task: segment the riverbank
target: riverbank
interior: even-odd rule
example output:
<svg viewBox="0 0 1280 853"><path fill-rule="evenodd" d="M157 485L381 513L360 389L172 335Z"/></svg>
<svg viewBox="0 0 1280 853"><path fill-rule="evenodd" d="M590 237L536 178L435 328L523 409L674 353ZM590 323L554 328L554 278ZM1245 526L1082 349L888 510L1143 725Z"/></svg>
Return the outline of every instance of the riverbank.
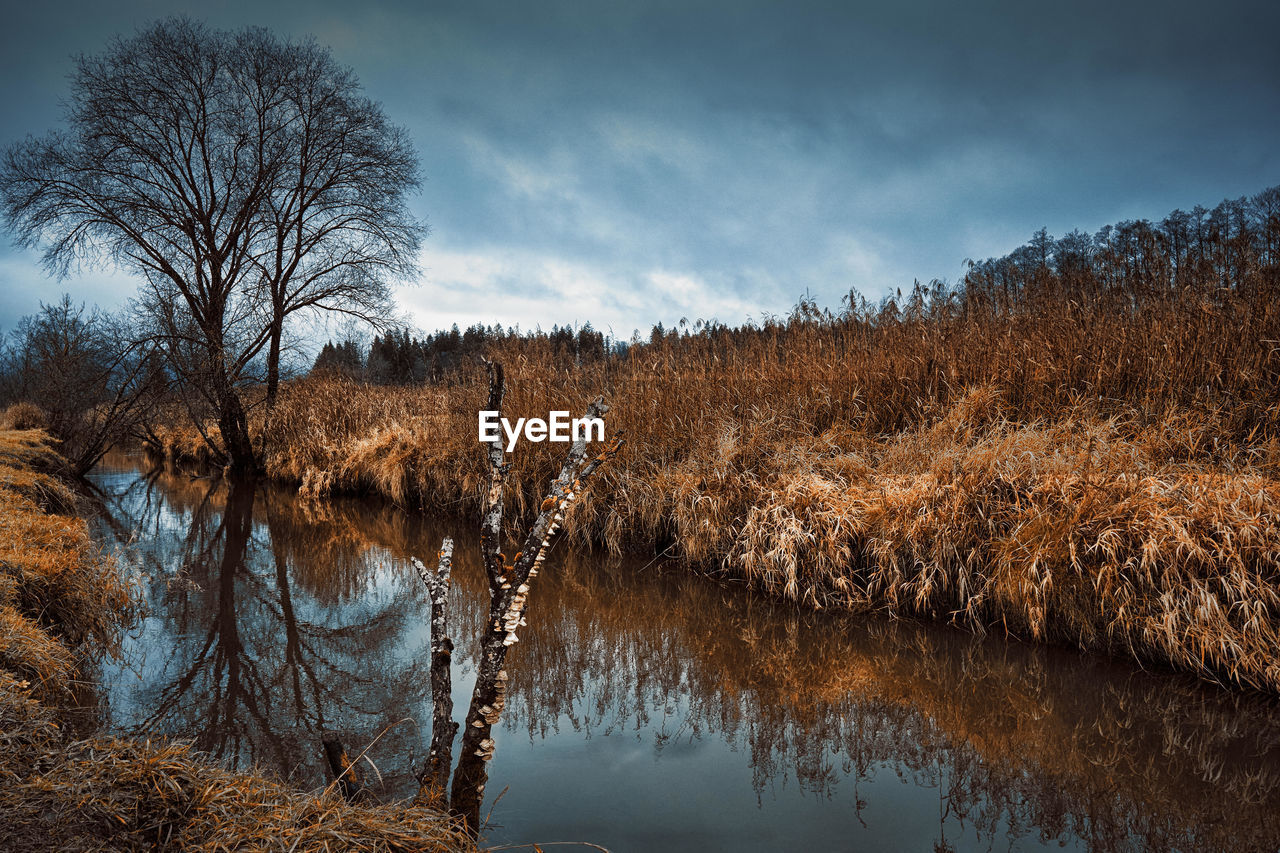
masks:
<svg viewBox="0 0 1280 853"><path fill-rule="evenodd" d="M114 565L94 547L76 510L80 501L59 477L60 461L41 432L0 430L0 815L0 850L303 850L352 849L395 851L450 851L474 849L474 845L439 814L399 804L350 805L333 791L301 792L257 774L227 771L186 746L83 736L66 719L83 696L95 660L116 650L119 632L134 606L133 596Z"/></svg>
<svg viewBox="0 0 1280 853"><path fill-rule="evenodd" d="M542 340L509 339L489 351L508 366L507 417L545 417L550 410L577 411L602 391L612 404L608 428L625 432L629 446L569 519L570 536L618 551L663 553L809 606L886 610L1071 645L1183 670L1226 684L1280 693L1280 408L1274 402L1276 354L1260 346L1255 323L1275 323L1274 316L1171 306L1170 317L1139 337L1129 322L1063 308L1053 347L1023 327L973 328L970 320L872 326L855 320L804 321L724 341L702 334L632 348L631 357L570 366ZM479 370L462 370L451 382L409 387L374 386L335 376L300 379L284 388L266 437L266 474L316 496L332 492L378 494L405 506L472 514L478 510L484 472L476 432L484 385ZM555 469L557 445L522 443L511 456L509 513L513 526L529 516ZM178 420L157 430L152 450L171 459L208 459L200 433Z"/></svg>
<svg viewBox="0 0 1280 853"><path fill-rule="evenodd" d="M1093 850L1275 850L1280 839L1280 700L1252 692L1219 690L1194 680L1060 647L978 636L919 620L809 609L640 557L561 547L534 587L529 623L511 654L505 711L491 769L491 843L587 838L612 850L785 849L1035 849L1041 844ZM449 624L455 674L473 671L479 651L475 633L488 611L488 586L474 526L455 516L407 512L374 498L302 499L270 484L259 488L251 507L223 480L149 468L137 454L112 454L94 474L116 519L137 534L155 574L149 631L128 635L126 658L166 652L179 666L111 670L113 726L193 734L297 779L322 775L304 736L317 710L356 721L351 740L364 743L398 717L413 717L379 740L375 758L392 795L412 796L411 761L386 760L425 751L432 708L421 669L422 617L430 603L411 560L455 536ZM211 656L238 638L244 643L243 668ZM242 549L237 533L251 516L254 541ZM266 707L255 685L280 685Z"/></svg>

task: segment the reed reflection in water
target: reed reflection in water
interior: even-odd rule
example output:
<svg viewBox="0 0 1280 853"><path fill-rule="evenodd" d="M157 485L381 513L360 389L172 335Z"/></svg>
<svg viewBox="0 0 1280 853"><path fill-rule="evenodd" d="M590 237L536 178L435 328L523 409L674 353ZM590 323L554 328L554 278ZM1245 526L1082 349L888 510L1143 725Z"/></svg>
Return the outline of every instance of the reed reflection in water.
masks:
<svg viewBox="0 0 1280 853"><path fill-rule="evenodd" d="M799 611L737 589L634 562L561 552L532 594L528 625L510 659L508 697L486 793L492 811L491 841L591 840L615 851L659 849L905 849L1275 850L1280 844L1280 704L1068 651L978 637L936 626ZM476 647L467 644L487 612L487 590L468 522L426 518L361 501L306 502L274 487L241 490L175 473L142 474L130 460L112 457L94 474L110 510L99 526L147 571L151 613L130 639L127 663L104 672L112 725L127 732L183 737L233 763L257 763L310 787L324 783L319 732L337 728L357 749L387 730L369 753L384 776L383 796L411 796L429 737L428 600L407 557L433 555L443 534L457 539L450 633L455 640L455 710L467 707Z"/></svg>

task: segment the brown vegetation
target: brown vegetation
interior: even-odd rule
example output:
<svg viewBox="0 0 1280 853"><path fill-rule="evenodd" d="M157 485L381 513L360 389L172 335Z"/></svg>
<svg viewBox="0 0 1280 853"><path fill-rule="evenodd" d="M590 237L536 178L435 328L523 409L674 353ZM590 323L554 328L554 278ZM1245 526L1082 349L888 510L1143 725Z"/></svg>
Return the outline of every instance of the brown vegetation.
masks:
<svg viewBox="0 0 1280 853"><path fill-rule="evenodd" d="M1129 223L1087 242L1086 260L1070 255L1070 241L975 266L958 288L928 287L873 309L856 303L838 317L803 301L791 318L733 330L713 324L689 334L658 334L625 355L574 363L544 337L505 336L488 345L512 375L507 416L539 416L604 391L632 445L601 486L610 499L576 505L573 534L621 550L654 548L815 606L883 607L1131 655L1270 691L1280 690L1280 289L1277 277L1280 217L1237 226L1225 206L1190 244L1186 223ZM298 382L284 392L267 438L266 470L312 494L373 491L403 503L477 512L485 476L475 425L484 379L465 366L449 380L424 387L371 387L333 376ZM508 473L514 517L528 519L554 471L554 445L522 444ZM199 441L181 427L160 439L169 455L193 455Z"/></svg>
<svg viewBox="0 0 1280 853"><path fill-rule="evenodd" d="M54 473L61 463L48 447L41 432L0 432L0 666L32 684L33 693L45 699L67 699L79 678L85 654L113 649L122 613L128 606L131 596L112 565L103 562L89 538L83 522L74 516L75 496Z"/></svg>
<svg viewBox="0 0 1280 853"><path fill-rule="evenodd" d="M6 407L0 414L0 429L7 430L21 430L44 429L48 427L48 414L41 408L33 403L27 402L19 402Z"/></svg>
<svg viewBox="0 0 1280 853"><path fill-rule="evenodd" d="M227 771L186 747L97 738L78 739L59 716L96 656L112 652L134 599L115 566L94 548L83 521L73 515L78 500L54 473L65 465L50 449L42 432L0 432L0 815L0 850L61 850L179 849L184 850L274 849L291 850L359 849L401 851L472 849L473 845L438 813L396 804L350 806L334 792L304 793L256 774Z"/></svg>

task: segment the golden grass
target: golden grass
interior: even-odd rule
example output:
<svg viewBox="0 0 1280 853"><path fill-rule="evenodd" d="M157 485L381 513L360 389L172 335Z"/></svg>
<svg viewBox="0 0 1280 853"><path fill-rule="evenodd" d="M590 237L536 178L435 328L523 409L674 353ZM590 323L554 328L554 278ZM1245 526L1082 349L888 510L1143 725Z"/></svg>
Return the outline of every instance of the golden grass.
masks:
<svg viewBox="0 0 1280 853"><path fill-rule="evenodd" d="M132 592L111 561L104 559L90 540L84 522L73 515L76 497L53 473L60 465L42 432L0 431L0 849L32 851L159 849L203 851L252 850L318 851L322 850L425 851L475 849L462 831L440 814L399 804L349 806L332 792L302 792L253 773L231 773L182 745L141 743L112 739L74 739L57 716L94 657L116 650L119 631L133 606Z"/></svg>
<svg viewBox="0 0 1280 853"><path fill-rule="evenodd" d="M84 662L94 654L115 649L122 614L130 607L131 594L111 563L104 560L90 540L83 521L70 514L76 507L75 495L54 473L59 463L41 432L0 432L0 665L35 683L38 694L47 698L69 697Z"/></svg>
<svg viewBox="0 0 1280 853"><path fill-rule="evenodd" d="M0 412L0 430L20 430L43 429L48 427L48 414L38 406L26 401L12 404Z"/></svg>
<svg viewBox="0 0 1280 853"><path fill-rule="evenodd" d="M986 310L974 300L832 318L804 304L790 320L739 330L716 328L633 347L628 356L576 365L542 339L507 338L492 345L490 355L508 365L507 417L545 416L551 409L576 409L602 391L611 404L610 425L627 433L628 450L595 487L600 496L575 505L571 535L619 549L667 551L705 569L745 578L761 588L815 606L876 607L1103 649L1270 691L1280 691L1280 396L1280 304L1252 293L1191 291L1146 293L1137 314L1122 295L1029 298L1012 309ZM376 492L400 504L477 512L483 475L475 418L485 385L478 365L446 385L388 388L332 377L307 379L285 387L267 439L266 470L309 495ZM527 521L555 469L556 445L523 443L511 458L509 519L513 527ZM178 425L159 431L163 445L190 459L199 440L194 430Z"/></svg>
<svg viewBox="0 0 1280 853"><path fill-rule="evenodd" d="M8 675L0 671L0 748L5 754L0 773L0 849L32 851L110 850L257 851L449 851L475 848L461 831L437 813L400 804L348 804L335 792L305 793L256 774L229 772L182 745L141 743L112 739L67 740L54 714Z"/></svg>

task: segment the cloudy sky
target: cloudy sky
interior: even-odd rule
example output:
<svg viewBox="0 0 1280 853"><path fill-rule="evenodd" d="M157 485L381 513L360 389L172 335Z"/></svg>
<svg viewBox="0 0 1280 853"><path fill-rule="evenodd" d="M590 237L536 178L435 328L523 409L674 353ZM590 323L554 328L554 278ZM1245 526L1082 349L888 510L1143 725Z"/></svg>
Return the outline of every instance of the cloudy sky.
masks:
<svg viewBox="0 0 1280 853"><path fill-rule="evenodd" d="M310 0L302 3L8 2L0 35L0 145L57 127L74 53L99 51L109 37L168 14L185 13L226 29L259 24L289 35L314 35L356 71L368 91L416 140L427 180L414 206L433 228L424 246L421 280L398 291L403 312L420 328L499 322L527 327L589 322L622 338L659 321L713 317L729 324L788 310L804 292L835 308L852 287L873 299L914 279L958 279L965 259L1004 254L1043 226L1058 234L1256 192L1280 180L1280 4L1225 2L956 3L952 0L857 2L405 2ZM134 291L128 278L97 270L56 281L6 239L0 245L0 330L60 294L115 307Z"/></svg>

